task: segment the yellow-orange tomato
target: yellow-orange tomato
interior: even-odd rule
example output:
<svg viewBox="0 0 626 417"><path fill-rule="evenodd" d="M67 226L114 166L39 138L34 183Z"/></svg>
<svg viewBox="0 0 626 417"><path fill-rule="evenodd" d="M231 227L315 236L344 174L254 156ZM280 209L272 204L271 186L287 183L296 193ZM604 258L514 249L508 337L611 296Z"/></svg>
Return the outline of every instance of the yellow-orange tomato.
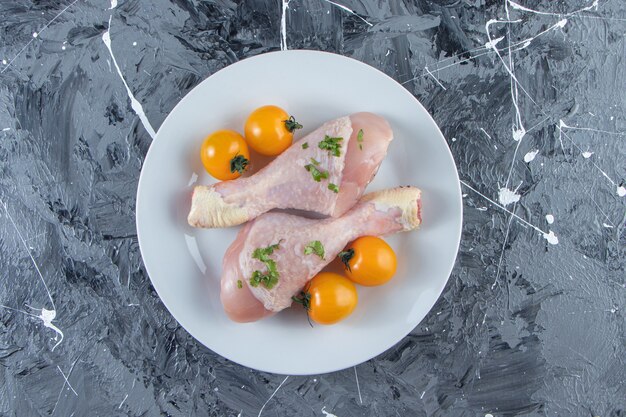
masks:
<svg viewBox="0 0 626 417"><path fill-rule="evenodd" d="M202 145L200 153L202 162L208 173L217 179L222 180L229 180L237 178L245 171L249 162L249 152L248 147L243 137L237 132L230 130L218 130L207 136Z"/></svg>
<svg viewBox="0 0 626 417"><path fill-rule="evenodd" d="M322 272L315 276L310 282L305 292L307 298L308 308L308 314L310 318L317 323L322 324L333 324L342 320L351 314L358 302L358 297L356 288L352 282L345 277L336 273Z"/></svg>
<svg viewBox="0 0 626 417"><path fill-rule="evenodd" d="M397 268L397 261L396 256L392 248L381 238L370 236L365 236L357 239L347 246L345 250L339 255L346 266L346 274L353 282L366 286L374 286L381 285L389 281L395 273Z"/></svg>
<svg viewBox="0 0 626 417"><path fill-rule="evenodd" d="M285 111L279 107L271 105L256 108L249 116L245 124L245 137L249 146L260 154L268 156L274 156L280 154L292 144L293 135L293 131L302 127Z"/></svg>

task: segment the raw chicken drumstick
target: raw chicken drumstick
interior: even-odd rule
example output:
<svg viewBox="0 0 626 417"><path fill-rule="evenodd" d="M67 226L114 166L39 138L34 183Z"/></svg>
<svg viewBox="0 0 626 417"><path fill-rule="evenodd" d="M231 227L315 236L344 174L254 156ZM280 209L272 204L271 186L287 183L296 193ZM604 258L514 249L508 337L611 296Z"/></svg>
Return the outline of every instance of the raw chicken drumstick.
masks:
<svg viewBox="0 0 626 417"><path fill-rule="evenodd" d="M384 118L371 113L358 113L330 121L292 145L263 169L251 176L222 182L209 186L195 186L188 222L191 226L208 228L231 226L241 224L275 208L305 210L335 217L342 214L356 203L375 174L386 153L393 134L389 124Z"/></svg>
<svg viewBox="0 0 626 417"><path fill-rule="evenodd" d="M221 282L221 300L225 311L232 320L239 322L255 321L289 307L292 302L291 297L299 293L308 281L336 257L348 242L365 235L379 236L417 228L421 222L421 191L414 187L400 187L367 194L349 211L341 217L317 220L281 213L268 213L247 224L240 232L225 254ZM319 251L305 255L305 247L317 240L323 249L323 257ZM271 269L275 270L277 276L271 277Z"/></svg>

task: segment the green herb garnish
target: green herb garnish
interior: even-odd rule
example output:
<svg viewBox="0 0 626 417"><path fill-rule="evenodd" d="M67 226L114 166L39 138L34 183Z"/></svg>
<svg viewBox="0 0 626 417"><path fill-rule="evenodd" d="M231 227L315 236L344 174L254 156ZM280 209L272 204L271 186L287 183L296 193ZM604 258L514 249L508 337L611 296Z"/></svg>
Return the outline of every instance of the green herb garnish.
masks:
<svg viewBox="0 0 626 417"><path fill-rule="evenodd" d="M325 134L325 137L318 145L320 149L324 150L328 150L330 155L337 157L341 156L340 155L340 151L341 143L344 139L341 137L331 137Z"/></svg>
<svg viewBox="0 0 626 417"><path fill-rule="evenodd" d="M349 266L349 261L353 258L355 253L354 249L351 248L346 251L341 252L337 255L341 261L345 266L345 268L349 271L351 271L350 264Z"/></svg>
<svg viewBox="0 0 626 417"><path fill-rule="evenodd" d="M324 257L324 247L320 241L318 240L314 240L316 241L312 241L305 245L304 251L304 255L307 255L314 254L321 258L323 261Z"/></svg>
<svg viewBox="0 0 626 417"><path fill-rule="evenodd" d="M305 142L301 145L302 149L307 149L309 146L308 142Z"/></svg>
<svg viewBox="0 0 626 417"><path fill-rule="evenodd" d="M294 117L295 116L290 116L289 119L283 121L285 124L285 126L288 131L293 133L296 129L301 129L304 127L296 121Z"/></svg>
<svg viewBox="0 0 626 417"><path fill-rule="evenodd" d="M257 288L259 284L263 284L268 289L272 289L278 281L279 275L277 269L275 260L271 259L270 256L273 252L279 248L279 243L268 246L264 248L259 248L255 249L252 255L252 258L257 259L265 264L267 271L264 273L258 270L254 271L250 280L250 285Z"/></svg>
<svg viewBox="0 0 626 417"><path fill-rule="evenodd" d="M237 280L237 286L240 290L241 289L243 288L243 284L241 280Z"/></svg>
<svg viewBox="0 0 626 417"><path fill-rule="evenodd" d="M362 144L364 139L363 138L364 134L363 129L360 129L358 133L357 134L357 142L359 143L359 147L361 151L363 149L363 145Z"/></svg>
<svg viewBox="0 0 626 417"><path fill-rule="evenodd" d="M318 169L316 165L320 164L312 158L311 159L313 163L305 165L304 168L309 172L310 172L313 178L316 182L320 182L322 178L323 179L327 179L328 177L328 172L320 169Z"/></svg>
<svg viewBox="0 0 626 417"><path fill-rule="evenodd" d="M328 189L334 192L334 193L338 193L339 191L339 189L337 185L333 183L329 183L328 185Z"/></svg>
<svg viewBox="0 0 626 417"><path fill-rule="evenodd" d="M249 160L242 155L238 154L230 160L230 172L232 173L237 172L241 174L246 170L248 165L249 165Z"/></svg>

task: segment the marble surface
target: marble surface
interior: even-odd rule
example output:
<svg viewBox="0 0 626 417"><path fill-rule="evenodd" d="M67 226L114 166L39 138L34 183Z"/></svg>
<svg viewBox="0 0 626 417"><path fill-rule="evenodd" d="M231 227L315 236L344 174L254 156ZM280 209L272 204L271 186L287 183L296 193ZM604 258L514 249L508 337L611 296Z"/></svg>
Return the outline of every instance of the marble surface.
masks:
<svg viewBox="0 0 626 417"><path fill-rule="evenodd" d="M404 1L354 0L302 0L194 1L190 0L48 1L4 0L0 3L0 291L0 410L2 416L568 416L623 416L626 412L625 264L626 92L626 5L623 1L473 0ZM456 160L464 193L464 229L457 265L441 298L426 319L406 338L376 359L338 373L308 377L263 374L231 363L198 344L170 316L151 287L139 253L134 218L137 180L152 137L170 110L192 88L214 72L245 57L280 49L308 48L335 52L364 61L397 79L424 104L441 127Z"/></svg>

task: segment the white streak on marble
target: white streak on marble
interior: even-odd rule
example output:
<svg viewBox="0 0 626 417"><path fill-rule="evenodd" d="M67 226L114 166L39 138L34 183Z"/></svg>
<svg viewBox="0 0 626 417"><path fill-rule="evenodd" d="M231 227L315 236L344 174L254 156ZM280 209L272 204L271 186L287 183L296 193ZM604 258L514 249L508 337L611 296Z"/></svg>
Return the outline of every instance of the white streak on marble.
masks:
<svg viewBox="0 0 626 417"><path fill-rule="evenodd" d="M35 39L48 28L50 24L51 24L60 16L64 13L79 0L75 0L69 4L56 15L49 21L37 32L33 32L33 38L17 53L13 59L11 59L7 64L5 59L2 64L6 65L0 72L0 74L5 72L18 57L23 53L26 48L28 48Z"/></svg>
<svg viewBox="0 0 626 417"><path fill-rule="evenodd" d="M130 100L132 108L140 119L146 130L153 140L156 136L156 133L149 121L140 102L135 97L125 79L113 53L110 34L111 20L112 16L109 17L109 28L102 36L103 41L109 51L114 65L126 89Z"/></svg>
<svg viewBox="0 0 626 417"><path fill-rule="evenodd" d="M324 406L321 410L321 411L325 417L339 417L337 416L336 415L329 412L326 412L325 409L326 407Z"/></svg>
<svg viewBox="0 0 626 417"><path fill-rule="evenodd" d="M116 0L111 0L110 2L111 6L110 6L109 10L115 9L117 7L118 3L118 1Z"/></svg>
<svg viewBox="0 0 626 417"><path fill-rule="evenodd" d="M623 132L613 132L604 130L585 127L570 126L566 124L563 120L559 120L559 124L561 128L565 128L575 130L580 130L589 131L619 136L625 135L625 133Z"/></svg>
<svg viewBox="0 0 626 417"><path fill-rule="evenodd" d="M55 304L48 287L38 265L35 260L25 240L20 231L9 212L7 206L5 202L0 200L4 209L5 213L10 221L12 225L15 230L18 237L25 249L29 256L46 291L48 297L52 306L55 316L56 314L56 309Z"/></svg>
<svg viewBox="0 0 626 417"><path fill-rule="evenodd" d="M492 137L486 132L484 128L481 127L480 130L490 139L492 139Z"/></svg>
<svg viewBox="0 0 626 417"><path fill-rule="evenodd" d="M122 409L121 408L127 399L128 398L128 394L126 394L124 398L121 402L118 407L118 409Z"/></svg>
<svg viewBox="0 0 626 417"><path fill-rule="evenodd" d="M519 221L524 224L532 228L538 232L541 233L544 238L549 239L546 237L551 236L549 243L551 243L556 240L558 244L558 240L555 234L551 231L546 232L519 216L514 213L478 191L465 182L460 180L460 183L468 188L477 194L482 197L494 206L511 215L515 217Z"/></svg>
<svg viewBox="0 0 626 417"><path fill-rule="evenodd" d="M524 157L524 162L528 163L534 160L536 156L539 152L539 150L534 150L526 153Z"/></svg>
<svg viewBox="0 0 626 417"><path fill-rule="evenodd" d="M279 385L276 389L271 395L268 399L263 405L260 410L257 417L259 417L261 416L263 411L266 406L270 401L276 394L286 381L288 380L289 376L287 376Z"/></svg>
<svg viewBox="0 0 626 417"><path fill-rule="evenodd" d="M357 390L359 397L360 404L363 404L360 388L360 386L356 366L354 366L355 380L356 380Z"/></svg>
<svg viewBox="0 0 626 417"><path fill-rule="evenodd" d="M50 415L51 416L53 416L60 400L62 394L65 387L66 383L69 384L68 378L70 377L76 364L80 358L80 354L79 357L73 362L67 375L67 377L63 374L60 368L59 369L63 375L65 380L60 390L58 395L57 400ZM75 414L73 413L69 416L71 417Z"/></svg>
<svg viewBox="0 0 626 417"><path fill-rule="evenodd" d="M445 87L433 73L429 70L427 66L426 65L425 69L427 72L436 82L444 91L447 90Z"/></svg>
<svg viewBox="0 0 626 417"><path fill-rule="evenodd" d="M505 187L499 189L498 199L501 205L506 206L517 202L520 200L521 196L514 191L509 189Z"/></svg>
<svg viewBox="0 0 626 417"><path fill-rule="evenodd" d="M282 7L281 24L280 28L281 42L281 50L284 50L283 51L288 49L287 43L286 24L286 18L287 12L289 5L289 0L282 0Z"/></svg>
<svg viewBox="0 0 626 417"><path fill-rule="evenodd" d="M613 228L615 227L606 223L601 224L604 226L602 227L609 228Z"/></svg>
<svg viewBox="0 0 626 417"><path fill-rule="evenodd" d="M359 15L353 10L345 6L330 0L323 0L328 3L333 5L349 13L350 14L355 16L371 27L374 25L372 24L365 19L363 18Z"/></svg>
<svg viewBox="0 0 626 417"><path fill-rule="evenodd" d="M556 125L559 132L559 139L561 139L561 135L567 138L581 153L585 152L578 145L563 129L563 123L560 119L560 123ZM591 159L589 159L590 163L614 186L617 186L617 191L618 195L623 196L620 192L620 188L612 178L604 171ZM626 195L626 190L625 193Z"/></svg>
<svg viewBox="0 0 626 417"><path fill-rule="evenodd" d="M493 290L498 282L501 271L501 267L507 243L511 225L512 223L513 217L511 214L507 223L507 227L499 259L496 276L492 285L491 288ZM483 319L483 324L485 323L486 313Z"/></svg>
<svg viewBox="0 0 626 417"><path fill-rule="evenodd" d="M2 131L4 132L9 131L12 129L8 127L7 128L3 128Z"/></svg>
<svg viewBox="0 0 626 417"><path fill-rule="evenodd" d="M56 367L63 377L66 383L74 394L78 397L78 395L77 393L71 385L68 379L68 376L66 376L58 365Z"/></svg>

